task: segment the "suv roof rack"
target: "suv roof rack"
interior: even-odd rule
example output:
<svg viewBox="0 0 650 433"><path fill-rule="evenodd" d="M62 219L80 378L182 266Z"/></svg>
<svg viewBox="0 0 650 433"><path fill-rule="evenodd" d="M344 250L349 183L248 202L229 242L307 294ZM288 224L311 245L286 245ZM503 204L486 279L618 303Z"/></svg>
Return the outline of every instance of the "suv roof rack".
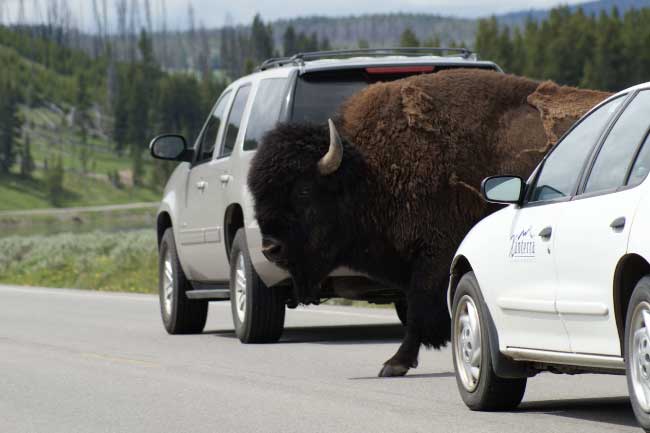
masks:
<svg viewBox="0 0 650 433"><path fill-rule="evenodd" d="M466 48L426 47L405 47L403 48L388 48L366 49L339 50L298 53L292 56L272 58L265 61L258 67L257 71L262 71L273 68L288 65L304 65L305 61L324 59L329 58L359 56L370 56L405 55L415 55L434 54L438 55L442 54L467 59L471 57L474 53Z"/></svg>

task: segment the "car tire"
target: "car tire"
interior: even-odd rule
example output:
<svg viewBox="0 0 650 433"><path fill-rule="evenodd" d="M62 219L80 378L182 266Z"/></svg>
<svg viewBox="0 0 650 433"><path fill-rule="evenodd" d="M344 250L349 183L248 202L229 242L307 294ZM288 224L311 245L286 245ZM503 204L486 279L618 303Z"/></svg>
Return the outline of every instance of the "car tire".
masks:
<svg viewBox="0 0 650 433"><path fill-rule="evenodd" d="M456 379L459 391L464 402L471 410L482 411L493 411L510 410L516 408L523 398L527 382L527 378L508 379L497 376L493 371L487 319L483 314L479 284L473 272L467 272L460 280L454 295L452 313L452 350Z"/></svg>
<svg viewBox="0 0 650 433"><path fill-rule="evenodd" d="M277 342L281 337L284 327L286 299L285 292L282 287L267 287L260 278L253 267L250 257L244 229L238 229L233 242L230 257L231 272L230 277L231 303L232 316L236 334L242 343L270 343Z"/></svg>
<svg viewBox="0 0 650 433"><path fill-rule="evenodd" d="M172 228L168 228L162 237L159 248L159 295L161 316L166 331L170 334L194 334L203 332L207 318L208 308L208 302L201 300L191 300L187 298L186 292L192 289L191 283L187 280L178 257Z"/></svg>
<svg viewBox="0 0 650 433"><path fill-rule="evenodd" d="M402 299L394 302L394 307L397 315L399 319L403 326L407 326L408 310L406 299Z"/></svg>
<svg viewBox="0 0 650 433"><path fill-rule="evenodd" d="M624 350L627 375L627 381L631 405L638 422L646 432L650 432L650 398L646 397L650 394L650 339L648 335L650 322L650 276L645 276L637 283L629 301L626 317Z"/></svg>

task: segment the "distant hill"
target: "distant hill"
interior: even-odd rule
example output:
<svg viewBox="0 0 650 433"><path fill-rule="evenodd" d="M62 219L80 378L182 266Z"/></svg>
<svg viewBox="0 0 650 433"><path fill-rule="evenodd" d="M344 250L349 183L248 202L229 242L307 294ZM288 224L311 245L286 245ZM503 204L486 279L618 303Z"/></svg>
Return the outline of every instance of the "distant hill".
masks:
<svg viewBox="0 0 650 433"><path fill-rule="evenodd" d="M615 6L619 11L622 14L631 9L640 9L650 7L650 0L601 0L575 4L568 7L572 11L577 11L580 7L587 15L597 15L604 11L609 13ZM497 16L500 23L506 25L522 25L529 16L538 21L546 19L550 13L550 9L531 9L529 10L524 10Z"/></svg>
<svg viewBox="0 0 650 433"><path fill-rule="evenodd" d="M282 46L282 36L289 25L293 26L297 32L303 32L309 34L314 32L318 35L319 39L328 38L333 47L341 47L352 48L358 45L359 40L365 40L369 42L371 47L385 47L398 45L401 33L408 28L414 31L417 37L422 41L438 36L442 43L459 42L466 44L472 43L476 27L476 20L466 19L429 14L409 14L397 13L395 14L380 14L340 17L304 17L287 20L280 20L272 22L273 32L277 46Z"/></svg>

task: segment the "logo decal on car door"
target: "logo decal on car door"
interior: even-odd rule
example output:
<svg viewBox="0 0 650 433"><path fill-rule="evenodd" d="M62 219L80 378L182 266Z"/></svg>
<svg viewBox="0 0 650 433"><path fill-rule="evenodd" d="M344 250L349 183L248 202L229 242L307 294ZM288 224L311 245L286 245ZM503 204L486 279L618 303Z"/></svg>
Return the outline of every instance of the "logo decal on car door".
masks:
<svg viewBox="0 0 650 433"><path fill-rule="evenodd" d="M512 258L533 258L536 256L535 241L532 226L522 230L511 235L509 257Z"/></svg>

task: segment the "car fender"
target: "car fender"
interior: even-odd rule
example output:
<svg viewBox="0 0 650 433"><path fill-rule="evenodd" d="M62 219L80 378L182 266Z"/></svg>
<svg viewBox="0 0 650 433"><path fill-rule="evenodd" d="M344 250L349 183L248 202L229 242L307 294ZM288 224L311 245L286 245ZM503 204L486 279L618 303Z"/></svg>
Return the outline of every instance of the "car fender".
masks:
<svg viewBox="0 0 650 433"><path fill-rule="evenodd" d="M461 272L473 271L479 283L479 307L486 322L489 334L490 351L494 370L497 375L504 378L521 378L530 376L532 372L525 363L516 362L504 356L500 350L498 327L491 310L491 305L490 301L495 295L491 289L491 284L481 284L482 280L492 281L490 273L501 273L495 267L495 258L505 256L503 249L507 247L503 240L507 238L503 233L508 233L515 207L513 205L494 213L476 224L461 243L453 259L450 272L449 287L447 293L447 301L450 314L453 318L452 305L452 296L461 277Z"/></svg>

